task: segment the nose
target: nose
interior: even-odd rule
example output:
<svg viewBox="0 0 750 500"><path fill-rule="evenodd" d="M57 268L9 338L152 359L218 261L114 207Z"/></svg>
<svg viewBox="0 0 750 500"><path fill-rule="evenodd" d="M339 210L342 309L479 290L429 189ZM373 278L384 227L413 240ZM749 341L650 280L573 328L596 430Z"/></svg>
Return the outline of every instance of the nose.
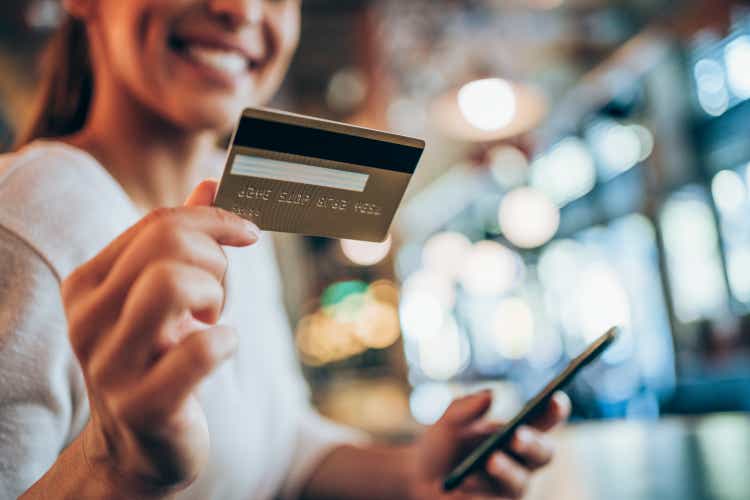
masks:
<svg viewBox="0 0 750 500"><path fill-rule="evenodd" d="M228 23L231 27L238 28L247 25L251 25L260 24L263 19L263 6L264 0L209 0L208 5L212 13L220 17Z"/></svg>

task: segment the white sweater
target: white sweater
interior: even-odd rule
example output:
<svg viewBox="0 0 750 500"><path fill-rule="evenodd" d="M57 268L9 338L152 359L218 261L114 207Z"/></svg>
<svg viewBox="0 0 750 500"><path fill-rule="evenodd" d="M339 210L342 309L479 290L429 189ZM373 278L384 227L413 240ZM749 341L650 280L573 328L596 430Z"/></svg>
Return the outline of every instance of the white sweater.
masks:
<svg viewBox="0 0 750 500"><path fill-rule="evenodd" d="M90 415L81 370L69 345L59 290L60 280L96 253L139 218L134 206L118 184L89 154L61 143L39 141L12 155L0 156L0 499L15 498L48 470L61 451L80 433ZM199 398L207 415L211 439L211 461L204 473L179 499L239 499L294 498L316 463L331 447L360 438L356 433L323 420L309 406L307 388L294 355L287 320L281 301L279 278L269 234L253 247L241 249L226 248L230 263L227 277L228 295L222 322L238 328L241 344L236 356L225 364L199 388Z"/></svg>

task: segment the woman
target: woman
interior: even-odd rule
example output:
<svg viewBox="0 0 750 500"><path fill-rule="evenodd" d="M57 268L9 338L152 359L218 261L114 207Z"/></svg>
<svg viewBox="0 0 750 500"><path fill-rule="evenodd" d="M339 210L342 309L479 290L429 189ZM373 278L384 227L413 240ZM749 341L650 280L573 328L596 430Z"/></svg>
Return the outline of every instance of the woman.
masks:
<svg viewBox="0 0 750 500"><path fill-rule="evenodd" d="M370 445L361 435L323 420L310 409L304 383L294 358L280 298L279 281L269 242L253 224L210 206L217 184L200 180L219 175L224 155L214 144L229 130L245 106L265 103L279 87L299 37L300 0L66 0L69 17L52 46L39 110L23 148L0 160L0 442L0 496L30 498L214 498L218 499L307 498L417 499L517 497L523 493L531 471L549 462L552 453L542 433L567 417L570 402L559 394L536 424L516 433L512 457L498 452L460 490L449 495L440 491L441 478L488 427L479 420L490 404L490 394L481 393L459 400L411 446L385 447Z"/></svg>

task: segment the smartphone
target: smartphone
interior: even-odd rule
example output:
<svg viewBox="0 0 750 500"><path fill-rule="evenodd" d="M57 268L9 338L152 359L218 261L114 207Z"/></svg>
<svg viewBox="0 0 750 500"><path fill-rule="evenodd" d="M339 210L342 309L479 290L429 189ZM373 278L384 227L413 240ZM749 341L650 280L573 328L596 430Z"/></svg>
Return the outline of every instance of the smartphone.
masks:
<svg viewBox="0 0 750 500"><path fill-rule="evenodd" d="M615 327L608 331L594 342L581 354L571 361L569 365L537 394L527 402L518 414L494 434L490 436L475 449L457 466L446 476L443 486L447 492L458 487L464 479L484 463L494 451L507 446L516 430L544 410L549 400L555 392L568 384L580 370L600 356L616 339L619 333L619 329Z"/></svg>

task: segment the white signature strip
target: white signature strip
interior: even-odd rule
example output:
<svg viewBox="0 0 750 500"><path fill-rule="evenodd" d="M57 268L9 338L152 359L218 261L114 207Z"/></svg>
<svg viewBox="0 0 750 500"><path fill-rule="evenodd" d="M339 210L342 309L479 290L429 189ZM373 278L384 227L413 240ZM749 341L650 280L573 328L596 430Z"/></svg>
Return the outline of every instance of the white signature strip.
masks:
<svg viewBox="0 0 750 500"><path fill-rule="evenodd" d="M252 156L238 154L235 157L231 172L232 174L253 177L325 187L360 192L364 192L369 176L365 174L338 170Z"/></svg>

